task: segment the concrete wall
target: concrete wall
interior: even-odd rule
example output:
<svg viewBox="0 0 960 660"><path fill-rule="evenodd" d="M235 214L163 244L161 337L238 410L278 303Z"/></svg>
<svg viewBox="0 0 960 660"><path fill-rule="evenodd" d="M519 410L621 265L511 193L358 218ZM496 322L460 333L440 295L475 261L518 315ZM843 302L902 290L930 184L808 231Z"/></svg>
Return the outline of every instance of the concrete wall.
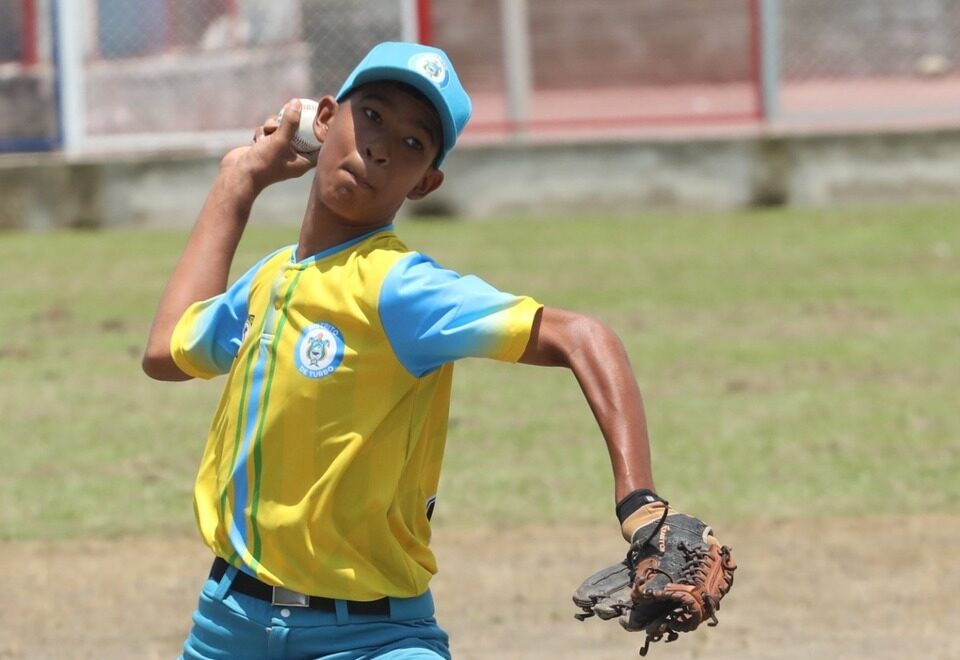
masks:
<svg viewBox="0 0 960 660"><path fill-rule="evenodd" d="M172 53L162 57L137 59L99 60L88 66L86 74L86 130L91 135L216 130L256 126L263 122L265 115L261 104L251 103L250 97L286 100L309 88L310 68L309 64L310 50L305 44L287 44L240 51L183 53ZM225 114L231 123L225 124Z"/></svg>
<svg viewBox="0 0 960 660"><path fill-rule="evenodd" d="M447 167L447 182L429 198L411 211L436 211L473 216L519 214L636 213L651 209L725 209L773 205L820 206L839 204L878 204L960 200L960 130L923 133L753 137L683 141L652 141L627 143L494 147L453 152Z"/></svg>
<svg viewBox="0 0 960 660"><path fill-rule="evenodd" d="M506 214L519 215L634 214L654 209L726 209L782 204L809 206L844 204L880 204L960 200L960 129L925 133L757 137L698 140L671 140L526 146L519 145L460 148L445 161L446 183L426 200L405 206L405 215L445 214L480 218ZM146 156L116 160L68 162L58 155L0 158L0 227L38 229L61 227L190 227L217 172L217 158L197 155ZM254 210L255 222L294 225L301 221L311 177L272 186L258 201Z"/></svg>

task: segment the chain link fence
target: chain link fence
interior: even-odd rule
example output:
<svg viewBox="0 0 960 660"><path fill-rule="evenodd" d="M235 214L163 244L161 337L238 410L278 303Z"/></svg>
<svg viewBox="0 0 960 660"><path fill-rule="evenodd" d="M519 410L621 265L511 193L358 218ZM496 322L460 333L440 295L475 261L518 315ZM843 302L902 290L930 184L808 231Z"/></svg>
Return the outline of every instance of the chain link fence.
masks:
<svg viewBox="0 0 960 660"><path fill-rule="evenodd" d="M682 126L733 121L755 121L759 115L756 19L756 3L749 0L663 0L608 0L602 3L580 3L561 0L522 0L522 48L515 49L528 61L520 63L511 51L510 0L500 3L478 0L459 0L434 3L435 42L447 49L475 99L476 114L470 128L472 135L523 131L544 137L574 133L623 132L642 127ZM511 104L511 77L517 68L529 69L521 102Z"/></svg>
<svg viewBox="0 0 960 660"><path fill-rule="evenodd" d="M235 138L233 131L249 132L291 97L331 93L366 49L381 40L401 38L400 10L398 0L379 0L356 3L343 0L191 0L84 0L89 29L84 56L86 141L93 148L121 142L107 136L128 136L139 143L163 141L172 146L189 146L194 133L220 134L227 143Z"/></svg>
<svg viewBox="0 0 960 660"><path fill-rule="evenodd" d="M844 0L778 0L776 9L779 13L780 120L814 128L827 124L849 127L865 124L880 126L960 125L960 0Z"/></svg>
<svg viewBox="0 0 960 660"><path fill-rule="evenodd" d="M830 0L782 0L783 24L783 78L789 81L832 78L865 78L924 75L946 73L946 67L960 65L960 2L953 0L850 0L840 3ZM931 69L929 61L935 58L940 65Z"/></svg>
<svg viewBox="0 0 960 660"><path fill-rule="evenodd" d="M0 152L41 151L55 148L59 141L56 106L57 82L50 20L49 0L38 2L25 2L21 0L0 0Z"/></svg>
<svg viewBox="0 0 960 660"><path fill-rule="evenodd" d="M377 41L402 38L400 0L208 0L0 0L0 151L45 150L62 143L65 131L73 123L81 152L210 146L218 148L246 135L291 97L334 92L356 61ZM74 69L55 66L55 47L65 48L63 28L74 41ZM71 83L76 106L70 107L59 91ZM43 108L48 121L23 121L36 115L36 108Z"/></svg>
<svg viewBox="0 0 960 660"><path fill-rule="evenodd" d="M73 153L207 148L215 152L241 140L289 97L333 92L359 58L377 41L421 36L449 51L475 101L475 117L466 134L467 141L520 134L535 139L574 135L627 135L634 131L709 131L724 123L754 128L763 124L816 127L830 121L851 126L888 121L960 123L960 0L655 0L611 0L594 4L551 0L169 0L0 0L0 151L36 151L72 142Z"/></svg>

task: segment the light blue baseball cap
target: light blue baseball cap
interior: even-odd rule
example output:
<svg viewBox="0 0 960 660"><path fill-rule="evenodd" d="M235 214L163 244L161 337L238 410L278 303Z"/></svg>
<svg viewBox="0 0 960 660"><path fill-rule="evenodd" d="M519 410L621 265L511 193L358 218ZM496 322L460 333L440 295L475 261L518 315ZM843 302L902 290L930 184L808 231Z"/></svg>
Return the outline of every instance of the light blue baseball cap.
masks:
<svg viewBox="0 0 960 660"><path fill-rule="evenodd" d="M360 62L347 78L337 95L338 102L359 86L372 82L389 80L411 85L423 94L435 107L441 120L443 144L434 163L438 168L453 146L473 113L471 100L460 82L451 62L444 51L437 48L409 42L384 42L374 47Z"/></svg>

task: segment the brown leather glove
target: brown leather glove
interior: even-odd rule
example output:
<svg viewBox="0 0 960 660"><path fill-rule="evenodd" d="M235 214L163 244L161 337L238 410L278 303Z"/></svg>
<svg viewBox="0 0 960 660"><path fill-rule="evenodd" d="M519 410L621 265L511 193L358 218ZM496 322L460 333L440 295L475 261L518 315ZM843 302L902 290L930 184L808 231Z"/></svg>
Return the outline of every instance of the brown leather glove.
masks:
<svg viewBox="0 0 960 660"><path fill-rule="evenodd" d="M646 655L650 644L667 636L667 642L677 640L679 633L693 631L705 620L710 626L717 625L716 612L722 599L731 588L736 567L729 548L720 544L709 526L694 517L671 510L666 502L658 499L642 506L623 520L622 529L624 535L632 543L624 561L599 571L586 579L574 594L573 600L582 610L574 616L581 620L595 615L602 619L617 618L627 631L646 631L646 640L639 654Z"/></svg>

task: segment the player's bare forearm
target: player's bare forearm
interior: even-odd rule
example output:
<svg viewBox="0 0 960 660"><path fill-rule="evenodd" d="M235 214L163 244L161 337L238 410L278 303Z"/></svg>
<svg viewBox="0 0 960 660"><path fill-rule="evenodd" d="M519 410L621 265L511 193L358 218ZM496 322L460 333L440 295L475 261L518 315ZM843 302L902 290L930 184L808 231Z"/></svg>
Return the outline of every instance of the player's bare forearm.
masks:
<svg viewBox="0 0 960 660"><path fill-rule="evenodd" d="M219 173L203 206L184 250L163 292L151 329L142 363L143 369L150 377L160 380L186 380L191 378L177 367L170 353L170 342L175 326L186 309L195 302L207 299L225 291L232 262L255 200L262 190L273 183L302 175L314 166L316 158L300 155L291 148L290 141L299 123L300 104L291 100L284 109L289 120L280 128L275 118L270 118L256 131L253 145L236 148L223 157Z"/></svg>
<svg viewBox="0 0 960 660"><path fill-rule="evenodd" d="M533 328L530 341L520 361L527 364L568 367L573 371L603 434L610 455L615 481L615 497L618 502L636 489L654 489L647 426L641 395L626 352L620 339L608 326L591 316L544 306L539 314Z"/></svg>
<svg viewBox="0 0 960 660"><path fill-rule="evenodd" d="M153 321L143 361L143 369L149 376L161 380L184 380L190 378L176 366L170 354L170 342L174 327L187 307L193 303L216 295L225 291L231 264L257 194L252 178L234 165L225 164L213 185L182 254L164 290Z"/></svg>

